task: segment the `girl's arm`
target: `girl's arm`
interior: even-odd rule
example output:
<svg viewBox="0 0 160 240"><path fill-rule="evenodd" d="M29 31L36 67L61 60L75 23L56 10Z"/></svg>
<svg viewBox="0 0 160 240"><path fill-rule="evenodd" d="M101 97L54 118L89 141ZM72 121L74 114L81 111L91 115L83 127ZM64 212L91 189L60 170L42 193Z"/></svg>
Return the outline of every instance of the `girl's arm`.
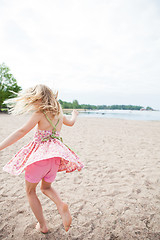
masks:
<svg viewBox="0 0 160 240"><path fill-rule="evenodd" d="M33 113L33 114L27 123L17 130L10 135L3 141L0 144L0 150L1 150L11 145L16 142L24 136L31 130L33 129L40 120L40 118L41 114L39 113Z"/></svg>
<svg viewBox="0 0 160 240"><path fill-rule="evenodd" d="M66 116L63 116L63 124L67 125L68 126L73 126L75 123L78 115L78 111L77 110L73 110L72 113L71 119L67 119Z"/></svg>

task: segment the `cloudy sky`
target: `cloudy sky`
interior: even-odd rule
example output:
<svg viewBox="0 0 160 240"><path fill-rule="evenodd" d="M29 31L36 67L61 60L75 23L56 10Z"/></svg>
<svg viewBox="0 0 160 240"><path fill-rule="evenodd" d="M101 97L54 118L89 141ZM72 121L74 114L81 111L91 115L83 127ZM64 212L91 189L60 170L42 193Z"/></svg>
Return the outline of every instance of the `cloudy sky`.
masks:
<svg viewBox="0 0 160 240"><path fill-rule="evenodd" d="M80 103L99 104L129 104L146 106L150 106L160 110L160 0L26 0L0 0L0 63L5 62L18 82L24 89L38 83L42 83L59 90L59 98L66 101L72 101L76 98Z"/></svg>

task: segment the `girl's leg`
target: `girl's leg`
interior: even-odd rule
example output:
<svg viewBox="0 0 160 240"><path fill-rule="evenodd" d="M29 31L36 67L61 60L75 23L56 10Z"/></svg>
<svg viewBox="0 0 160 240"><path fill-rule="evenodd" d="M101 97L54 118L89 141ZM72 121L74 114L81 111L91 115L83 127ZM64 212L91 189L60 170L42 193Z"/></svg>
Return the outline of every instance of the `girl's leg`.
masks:
<svg viewBox="0 0 160 240"><path fill-rule="evenodd" d="M48 227L47 229L46 223L44 218L41 204L36 194L36 187L38 183L31 183L26 180L26 191L29 203L32 210L39 223L39 225L37 225L37 229L39 228L40 231L44 233L47 233L48 231Z"/></svg>
<svg viewBox="0 0 160 240"><path fill-rule="evenodd" d="M68 205L62 201L60 197L56 191L51 187L51 183L45 182L43 178L42 180L41 187L41 191L47 196L55 203L60 214L62 218L63 224L66 231L68 231L71 224L72 220L69 210Z"/></svg>

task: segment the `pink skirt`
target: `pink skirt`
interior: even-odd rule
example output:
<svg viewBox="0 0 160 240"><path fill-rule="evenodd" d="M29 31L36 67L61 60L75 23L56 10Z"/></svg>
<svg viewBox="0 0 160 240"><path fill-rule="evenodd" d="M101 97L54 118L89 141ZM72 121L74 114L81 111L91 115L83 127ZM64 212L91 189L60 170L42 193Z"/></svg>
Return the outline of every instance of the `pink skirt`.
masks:
<svg viewBox="0 0 160 240"><path fill-rule="evenodd" d="M31 165L31 164L42 160L49 159L57 157L60 158L60 164L57 172L62 171L71 172L76 170L80 171L84 166L79 160L79 157L75 154L73 150L72 150L61 141L59 139L55 138L50 138L46 141L43 141L43 138L50 136L52 133L52 131L41 130L37 130L34 137L33 141L32 141L28 144L20 149L20 150L3 168L3 170L9 173L16 175L18 175L24 171L27 166ZM56 136L58 137L60 133L56 132Z"/></svg>

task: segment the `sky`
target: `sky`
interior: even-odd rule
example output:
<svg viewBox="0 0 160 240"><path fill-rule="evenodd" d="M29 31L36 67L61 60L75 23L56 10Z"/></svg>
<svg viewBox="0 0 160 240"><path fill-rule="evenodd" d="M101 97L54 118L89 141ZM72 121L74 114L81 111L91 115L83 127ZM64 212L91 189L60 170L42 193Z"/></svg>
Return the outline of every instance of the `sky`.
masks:
<svg viewBox="0 0 160 240"><path fill-rule="evenodd" d="M117 104L149 106L160 110L160 0L26 0L0 0L0 64L4 62L10 69L20 86L24 89L39 83L45 84L54 89L59 91L59 98L65 101L72 101L76 98L80 104L110 105Z"/></svg>

